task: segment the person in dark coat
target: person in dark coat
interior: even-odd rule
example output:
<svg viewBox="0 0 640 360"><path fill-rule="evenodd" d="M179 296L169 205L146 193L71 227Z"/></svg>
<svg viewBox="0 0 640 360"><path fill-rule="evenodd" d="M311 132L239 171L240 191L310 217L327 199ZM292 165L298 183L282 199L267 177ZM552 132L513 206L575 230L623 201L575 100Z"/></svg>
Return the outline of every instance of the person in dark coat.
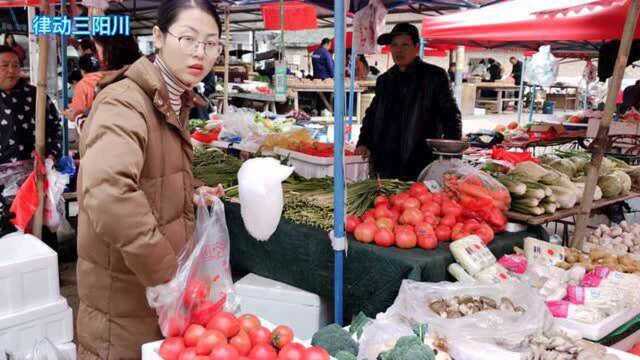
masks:
<svg viewBox="0 0 640 360"><path fill-rule="evenodd" d="M488 60L489 68L488 66L488 71L490 78L489 77L489 82L494 82L502 79L502 68L499 62L492 58L489 58Z"/></svg>
<svg viewBox="0 0 640 360"><path fill-rule="evenodd" d="M520 61L515 57L511 57L510 60L511 65L512 63L512 70L511 75L514 79L515 81L515 85L520 85L521 82L522 72L523 63Z"/></svg>
<svg viewBox="0 0 640 360"><path fill-rule="evenodd" d="M623 113L633 108L640 111L640 79L634 85L626 87L623 92L622 100L622 104L620 106L620 112Z"/></svg>
<svg viewBox="0 0 640 360"><path fill-rule="evenodd" d="M418 28L408 23L400 23L394 27L391 33L381 35L378 39L379 45L390 45L392 55L395 65L377 79L374 98L364 117L356 153L370 158L373 172L383 178L416 179L420 172L434 159L424 140L431 138L460 139L462 134L461 116L449 86L449 78L447 72L442 68L426 63L419 59L419 41Z"/></svg>
<svg viewBox="0 0 640 360"><path fill-rule="evenodd" d="M330 44L330 40L328 38L324 38L321 43L321 46L317 49L316 49L312 55L312 61L314 76L315 79L319 79L323 80L327 78L334 78L334 61L329 51Z"/></svg>

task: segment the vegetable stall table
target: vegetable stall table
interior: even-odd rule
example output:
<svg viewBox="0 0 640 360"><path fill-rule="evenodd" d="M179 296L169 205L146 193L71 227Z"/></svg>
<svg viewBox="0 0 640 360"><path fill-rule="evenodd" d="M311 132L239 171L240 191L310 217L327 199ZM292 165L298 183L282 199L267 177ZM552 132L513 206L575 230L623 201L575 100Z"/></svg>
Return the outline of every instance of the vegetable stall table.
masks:
<svg viewBox="0 0 640 360"><path fill-rule="evenodd" d="M331 101L325 95L325 93L333 93L334 90L333 86L317 86L319 85L312 86L290 85L288 86L289 92L293 95L294 103L294 109L299 111L299 105L300 93L317 93L327 109L332 109ZM356 104L362 104L362 96L363 92L367 91L371 84L363 82L356 81L356 86L354 87L355 101ZM355 110L354 119L359 122L362 120L361 107L356 105ZM345 83L345 91L348 92L350 83Z"/></svg>
<svg viewBox="0 0 640 360"><path fill-rule="evenodd" d="M531 225L543 225L554 222L564 224L563 241L567 243L569 239L568 226L566 225L575 225L575 216L577 216L580 210L580 205L577 205L573 208L559 210L553 214L547 214L536 216L521 213L510 210L506 214L509 220ZM602 208L616 203L640 197L640 193L632 192L628 194L612 198L594 201L591 210ZM564 219L572 218L572 220L566 220Z"/></svg>
<svg viewBox="0 0 640 360"><path fill-rule="evenodd" d="M231 265L234 271L249 272L291 285L317 294L324 298L331 298L333 287L333 253L327 232L318 229L281 220L278 229L268 242L259 242L250 236L246 230L241 216L239 204L225 202L227 224L231 241ZM361 243L350 238L345 265L344 293L346 319L363 310L369 317L384 311L394 302L403 279L410 279L420 281L436 282L454 279L447 274L447 266L455 261L446 244L434 250L387 248ZM522 247L524 237L531 236L547 240L547 234L541 226L532 226L524 232L498 234L489 247L497 258L513 251L514 246Z"/></svg>
<svg viewBox="0 0 640 360"><path fill-rule="evenodd" d="M481 104L495 104L497 113L502 113L504 103L513 102L518 102L519 98L514 94L521 89L520 87L513 84L494 82L488 82L484 83L475 83L476 95L475 103L477 108ZM491 90L497 93L496 99L484 98L480 96L481 90Z"/></svg>

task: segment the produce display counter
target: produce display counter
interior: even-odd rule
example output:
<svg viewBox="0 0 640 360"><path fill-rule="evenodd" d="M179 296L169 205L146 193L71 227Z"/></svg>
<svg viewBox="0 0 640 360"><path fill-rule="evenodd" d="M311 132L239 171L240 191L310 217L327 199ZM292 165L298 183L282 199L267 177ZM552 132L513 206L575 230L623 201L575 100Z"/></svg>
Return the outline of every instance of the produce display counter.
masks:
<svg viewBox="0 0 640 360"><path fill-rule="evenodd" d="M318 229L281 220L278 229L268 242L259 242L250 236L244 226L239 204L226 203L226 217L231 243L231 266L236 271L249 272L294 286L317 294L324 298L331 298L333 291L333 251L327 233ZM455 261L446 243L435 250L386 248L368 244L363 244L350 238L345 265L344 285L345 319L349 319L360 311L372 316L387 309L395 299L403 279L434 282L454 279L447 274L447 266ZM522 247L524 237L531 236L546 240L548 236L542 227L532 226L526 231L515 233L499 233L489 247L497 258L513 251L514 246Z"/></svg>
<svg viewBox="0 0 640 360"><path fill-rule="evenodd" d="M531 225L540 225L574 216L576 216L580 210L579 206L569 209L558 210L556 213L547 215L535 216L512 211L507 211L506 215L509 219L525 223ZM632 192L626 195L608 199L603 199L593 202L592 209L597 209L616 203L635 198L640 196L640 193Z"/></svg>

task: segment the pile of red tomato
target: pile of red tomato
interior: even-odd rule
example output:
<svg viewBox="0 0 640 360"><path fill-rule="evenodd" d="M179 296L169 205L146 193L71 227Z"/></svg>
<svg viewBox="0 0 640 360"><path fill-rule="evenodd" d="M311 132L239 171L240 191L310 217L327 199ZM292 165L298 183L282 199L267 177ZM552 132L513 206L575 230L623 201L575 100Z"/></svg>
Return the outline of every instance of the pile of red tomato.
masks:
<svg viewBox="0 0 640 360"><path fill-rule="evenodd" d="M324 143L316 141L311 142L304 142L298 143L289 147L289 149L298 152L313 156L322 157L334 157L334 144L330 143ZM345 149L345 156L353 156L355 152Z"/></svg>
<svg viewBox="0 0 640 360"><path fill-rule="evenodd" d="M161 315L161 327L166 338L162 343L159 352L161 357L166 360L202 360L206 359L217 360L329 360L329 354L322 348L316 347L306 348L300 344L293 342L294 334L291 328L282 325L278 326L272 331L263 326L256 316L247 314L237 317L230 313L222 311L226 298L224 297L215 303L209 300L211 289L207 282L195 277L189 280L181 297L177 312L167 317Z"/></svg>
<svg viewBox="0 0 640 360"><path fill-rule="evenodd" d="M159 353L164 360L307 360L330 360L329 354L323 348L317 347L306 348L301 344L293 342L294 334L290 327L279 325L272 331L263 326L257 316L246 314L236 318L233 314L225 312L219 312L214 315L206 326L194 323L188 326L183 334L170 337L162 342Z"/></svg>
<svg viewBox="0 0 640 360"><path fill-rule="evenodd" d="M352 233L358 241L365 243L374 243L379 246L386 247L395 246L399 248L408 249L418 247L425 249L435 249L439 243L458 240L472 234L479 236L488 245L494 238L494 230L488 223L468 212L447 192L431 193L423 183L413 183L408 191L390 197L378 196L375 200L375 207L364 213L362 217L351 215L347 216L346 223L347 232Z"/></svg>
<svg viewBox="0 0 640 360"><path fill-rule="evenodd" d="M220 135L221 129L219 126L218 128L208 131L204 131L198 130L194 131L191 135L191 138L201 143L208 144L218 140Z"/></svg>

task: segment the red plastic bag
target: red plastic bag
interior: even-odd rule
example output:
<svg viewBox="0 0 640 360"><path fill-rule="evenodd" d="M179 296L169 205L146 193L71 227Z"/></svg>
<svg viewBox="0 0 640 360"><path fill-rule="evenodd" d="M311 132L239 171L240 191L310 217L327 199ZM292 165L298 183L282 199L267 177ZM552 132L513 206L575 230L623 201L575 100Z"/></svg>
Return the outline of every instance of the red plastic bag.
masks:
<svg viewBox="0 0 640 360"><path fill-rule="evenodd" d="M223 203L216 198L212 207L211 212L205 205L199 205L196 220L196 226L192 240L183 250L178 259L179 266L176 275L172 281L158 287L147 289L147 297L151 306L155 309L158 315L160 328L164 337L181 336L187 325L193 323L205 326L214 315L223 310L232 311L238 306L238 300L235 294L229 263L230 249L230 244ZM159 287L163 289L157 291Z"/></svg>
<svg viewBox="0 0 640 360"><path fill-rule="evenodd" d="M493 147L491 155L492 159L499 160L507 161L513 164L517 164L521 162L530 161L537 163L539 163L539 159L533 157L528 151L522 152L517 152L509 151L501 147Z"/></svg>
<svg viewBox="0 0 640 360"><path fill-rule="evenodd" d="M15 218L11 220L13 225L15 225L17 229L23 232L27 232L30 223L39 205L39 201L36 180L36 171L39 171L43 176L45 173L45 168L40 157L36 155L36 167L20 187L12 204L10 210L15 216ZM45 177L44 180L44 191L47 191L47 182Z"/></svg>

